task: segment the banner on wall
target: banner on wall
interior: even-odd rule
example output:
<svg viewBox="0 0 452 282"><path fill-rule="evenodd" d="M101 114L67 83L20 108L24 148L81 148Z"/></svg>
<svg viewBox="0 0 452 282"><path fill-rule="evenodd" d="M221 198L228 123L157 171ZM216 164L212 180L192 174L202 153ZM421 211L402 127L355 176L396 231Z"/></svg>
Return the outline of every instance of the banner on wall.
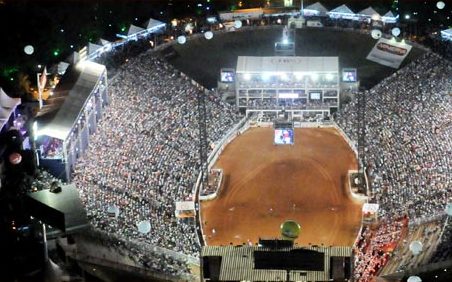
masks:
<svg viewBox="0 0 452 282"><path fill-rule="evenodd" d="M401 64L406 57L409 53L412 47L412 46L407 44L403 41L398 43L395 39L388 40L388 39L381 38L375 45L367 57L368 60L390 67L395 68L399 68Z"/></svg>

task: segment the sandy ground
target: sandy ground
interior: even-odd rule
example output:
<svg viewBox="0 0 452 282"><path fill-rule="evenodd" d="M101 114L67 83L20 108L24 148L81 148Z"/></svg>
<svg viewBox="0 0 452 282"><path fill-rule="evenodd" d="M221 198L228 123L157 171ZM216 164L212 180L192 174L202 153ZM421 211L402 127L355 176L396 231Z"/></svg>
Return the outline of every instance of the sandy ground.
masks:
<svg viewBox="0 0 452 282"><path fill-rule="evenodd" d="M214 200L203 202L201 208L203 230L209 245L218 245L241 244L249 241L256 243L259 238L277 238L280 234L280 224L288 219L296 220L302 227L301 234L296 243L303 245L311 244L338 245L352 245L359 229L361 216L361 204L350 196L346 171L357 168L357 161L352 151L336 130L332 129L309 128L295 129L295 145L273 145L273 128L251 128L226 147L215 166L224 170L225 180L220 195Z"/></svg>

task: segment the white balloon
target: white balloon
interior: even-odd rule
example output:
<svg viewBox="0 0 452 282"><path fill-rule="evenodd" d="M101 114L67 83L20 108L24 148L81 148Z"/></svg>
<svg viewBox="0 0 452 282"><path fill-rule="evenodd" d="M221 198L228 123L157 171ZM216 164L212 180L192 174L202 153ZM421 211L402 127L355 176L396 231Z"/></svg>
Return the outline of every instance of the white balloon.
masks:
<svg viewBox="0 0 452 282"><path fill-rule="evenodd" d="M149 220L144 220L146 221L142 221L137 224L138 230L140 233L145 234L149 233L151 229L151 225Z"/></svg>
<svg viewBox="0 0 452 282"><path fill-rule="evenodd" d="M210 31L208 31L204 33L204 37L208 40L212 39L213 37L213 33Z"/></svg>
<svg viewBox="0 0 452 282"><path fill-rule="evenodd" d="M422 279L420 277L416 276L410 276L407 280L407 282L422 282Z"/></svg>
<svg viewBox="0 0 452 282"><path fill-rule="evenodd" d="M177 37L177 42L180 44L185 44L186 42L186 37L182 35Z"/></svg>
<svg viewBox="0 0 452 282"><path fill-rule="evenodd" d="M24 52L28 55L30 55L34 53L34 47L32 45L28 45L24 47Z"/></svg>
<svg viewBox="0 0 452 282"><path fill-rule="evenodd" d="M377 29L375 29L371 31L371 35L373 39L380 39L382 35L381 31Z"/></svg>
<svg viewBox="0 0 452 282"><path fill-rule="evenodd" d="M452 203L448 203L446 207L446 210L445 211L448 216L452 216Z"/></svg>
<svg viewBox="0 0 452 282"><path fill-rule="evenodd" d="M442 1L440 1L436 3L436 7L441 10L442 9L445 7L445 3Z"/></svg>
<svg viewBox="0 0 452 282"><path fill-rule="evenodd" d="M240 20L236 20L234 23L234 27L237 28L237 29L242 27L242 22Z"/></svg>
<svg viewBox="0 0 452 282"><path fill-rule="evenodd" d="M397 37L399 36L401 32L400 28L396 27L394 27L391 31L392 35L396 37Z"/></svg>
<svg viewBox="0 0 452 282"><path fill-rule="evenodd" d="M417 255L421 252L423 248L423 244L419 241L414 241L410 243L409 248L411 252L415 255Z"/></svg>

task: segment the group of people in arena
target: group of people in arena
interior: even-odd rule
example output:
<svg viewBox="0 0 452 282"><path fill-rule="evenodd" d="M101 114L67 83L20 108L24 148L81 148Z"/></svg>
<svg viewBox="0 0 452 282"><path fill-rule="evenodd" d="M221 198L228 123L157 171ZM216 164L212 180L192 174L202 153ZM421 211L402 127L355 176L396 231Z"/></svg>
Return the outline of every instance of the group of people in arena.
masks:
<svg viewBox="0 0 452 282"><path fill-rule="evenodd" d="M198 175L199 161L199 129L196 92L201 90L179 75L175 69L163 60L149 53L145 53L137 57L131 59L119 70L115 80L110 83L109 88L111 103L107 108L95 134L90 137L89 148L76 166L73 179L80 192L82 200L85 205L94 226L104 231L129 240L135 240L183 253L197 258L200 248L194 223L189 220L180 220L175 217L175 202L190 198ZM206 94L206 100L208 139L210 146L219 140L239 119L234 108L211 94ZM136 225L143 220L150 220L152 231L148 234L140 234ZM120 212L117 218L113 219L107 216L107 208L113 205L118 207Z"/></svg>
<svg viewBox="0 0 452 282"><path fill-rule="evenodd" d="M452 79L452 64L434 53L427 53L387 78L367 92L365 120L366 126L366 155L365 162L369 179L369 184L372 194L371 200L380 204L379 214L383 220L390 220L406 214L410 219L427 220L433 216L444 213L447 203L452 202L452 151L451 119L452 107L451 99ZM357 104L355 98L339 114L336 121L353 140L357 140L356 120L357 116ZM358 263L364 259L358 256Z"/></svg>

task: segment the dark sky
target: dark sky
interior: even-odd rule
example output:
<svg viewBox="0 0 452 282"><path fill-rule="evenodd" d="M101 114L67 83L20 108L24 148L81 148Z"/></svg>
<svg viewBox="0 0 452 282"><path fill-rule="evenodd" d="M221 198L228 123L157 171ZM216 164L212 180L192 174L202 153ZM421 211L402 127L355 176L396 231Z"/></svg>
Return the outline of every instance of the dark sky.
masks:
<svg viewBox="0 0 452 282"><path fill-rule="evenodd" d="M0 30L1 34L0 81L0 86L20 71L27 70L39 63L46 64L62 60L74 50L78 50L89 41L95 42L101 37L111 40L115 40L115 34L120 32L121 28L127 28L131 23L140 25L151 17L167 22L172 18L195 13L198 8L196 3L203 3L212 6L209 12L228 9L233 5L237 6L239 0L211 0L208 4L206 0L91 0L0 0ZM408 0L399 0L402 11L412 12L418 10L423 16L418 18L426 21L429 17L433 19L432 24L447 26L452 24L450 20L446 22L446 16L452 16L451 9L452 3L445 9L436 14L432 14L435 9L436 1ZM329 9L347 3L355 12L372 5L379 12L386 12L391 6L392 0L325 0L321 2ZM244 7L251 6L261 6L267 1L261 0L242 0ZM28 56L22 51L27 44L33 45L35 49L34 55ZM305 0L305 5L311 4L317 0ZM293 0L298 6L301 0ZM283 0L270 0L274 3Z"/></svg>

